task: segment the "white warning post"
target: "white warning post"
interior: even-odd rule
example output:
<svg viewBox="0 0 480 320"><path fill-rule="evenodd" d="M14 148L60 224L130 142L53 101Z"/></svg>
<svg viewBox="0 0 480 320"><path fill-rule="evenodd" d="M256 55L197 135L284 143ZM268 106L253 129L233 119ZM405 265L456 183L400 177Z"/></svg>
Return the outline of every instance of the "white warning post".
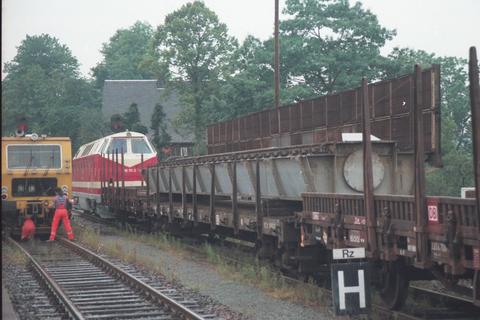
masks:
<svg viewBox="0 0 480 320"><path fill-rule="evenodd" d="M370 309L370 284L368 274L368 263L363 260L366 258L365 252L365 248L343 248L333 250L333 259L337 262L332 264L331 274L332 282L332 290L335 312L338 315L368 313Z"/></svg>

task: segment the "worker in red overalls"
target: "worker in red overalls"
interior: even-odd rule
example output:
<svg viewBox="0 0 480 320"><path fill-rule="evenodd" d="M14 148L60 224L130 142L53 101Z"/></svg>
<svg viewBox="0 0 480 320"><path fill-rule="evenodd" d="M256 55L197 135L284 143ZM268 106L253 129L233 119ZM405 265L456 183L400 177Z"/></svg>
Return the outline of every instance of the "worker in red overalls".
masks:
<svg viewBox="0 0 480 320"><path fill-rule="evenodd" d="M36 228L35 225L30 216L26 216L25 220L22 226L21 239L22 240L29 240L33 238L35 233Z"/></svg>
<svg viewBox="0 0 480 320"><path fill-rule="evenodd" d="M59 188L55 189L56 196L54 200L54 204L55 212L51 228L51 232L50 236L49 241L54 241L59 223L61 219L63 221L63 225L67 233L68 239L73 240L74 238L73 232L68 215L67 207L69 200L67 196L63 194L63 191Z"/></svg>

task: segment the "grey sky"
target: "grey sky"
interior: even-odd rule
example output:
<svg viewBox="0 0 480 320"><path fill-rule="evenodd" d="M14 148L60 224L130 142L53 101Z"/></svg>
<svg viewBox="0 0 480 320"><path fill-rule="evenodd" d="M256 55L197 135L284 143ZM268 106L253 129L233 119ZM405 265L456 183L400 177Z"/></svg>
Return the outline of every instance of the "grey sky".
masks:
<svg viewBox="0 0 480 320"><path fill-rule="evenodd" d="M28 35L46 33L56 37L70 48L81 64L81 70L84 75L88 75L90 69L101 60L100 48L114 33L117 29L130 27L137 20L145 21L155 26L162 24L166 15L189 1L183 0L91 0L75 1L71 0L2 0L2 71L4 62L12 60L21 41ZM362 0L363 6L375 13L383 26L397 29L397 36L383 48L383 53L387 53L395 46L409 47L435 53L439 55L467 56L469 46L474 45L480 50L480 20L478 16L480 12L480 1L472 0L395 0ZM230 34L242 41L248 33L265 40L273 33L274 0L205 0L206 5L217 13L221 21L227 24ZM281 8L286 0L280 0Z"/></svg>

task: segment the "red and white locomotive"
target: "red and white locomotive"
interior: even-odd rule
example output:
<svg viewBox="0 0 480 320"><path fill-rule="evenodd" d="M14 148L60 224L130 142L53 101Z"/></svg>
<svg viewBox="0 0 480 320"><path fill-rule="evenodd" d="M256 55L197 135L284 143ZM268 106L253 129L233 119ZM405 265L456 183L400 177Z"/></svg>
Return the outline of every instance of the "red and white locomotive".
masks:
<svg viewBox="0 0 480 320"><path fill-rule="evenodd" d="M157 154L154 148L145 135L137 132L132 132L128 131L113 134L94 141L81 146L76 153L73 160L73 195L77 203L76 207L83 210L93 212L105 217L110 215L96 206L101 203L101 192L102 182L107 181L114 181L117 179L116 174L119 173L123 180L126 188L132 188L142 186L143 180L140 169L157 164ZM123 151L123 166L122 168L121 155ZM118 159L114 156L118 154Z"/></svg>

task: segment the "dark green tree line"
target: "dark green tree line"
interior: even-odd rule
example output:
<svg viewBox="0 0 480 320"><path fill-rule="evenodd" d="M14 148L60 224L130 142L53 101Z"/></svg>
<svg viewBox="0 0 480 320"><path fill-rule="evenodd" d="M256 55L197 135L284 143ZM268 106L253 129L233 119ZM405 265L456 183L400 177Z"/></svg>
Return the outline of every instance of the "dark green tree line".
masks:
<svg viewBox="0 0 480 320"><path fill-rule="evenodd" d="M205 6L203 2L196 1L187 4L167 16L164 24L159 26L156 33L156 43L162 70L171 87L179 92L181 102L183 107L176 125L193 134L197 147L204 142L204 132L205 126L209 121L209 107L215 100L220 81L224 80L231 55L236 45L236 40L228 35L226 25L220 22L216 14Z"/></svg>
<svg viewBox="0 0 480 320"><path fill-rule="evenodd" d="M101 52L103 56L103 60L91 70L98 88L102 88L105 79L113 80L124 79L153 79L157 77L158 71L156 67L158 58L152 49L154 32L152 25L138 21L128 29L119 29L102 47Z"/></svg>
<svg viewBox="0 0 480 320"><path fill-rule="evenodd" d="M150 127L153 131L152 141L157 150L158 153L161 154L160 152L162 148L168 146L171 140L171 138L167 131L167 122L166 115L163 110L163 106L158 102L155 106L154 111L152 115Z"/></svg>
<svg viewBox="0 0 480 320"><path fill-rule="evenodd" d="M136 103L132 103L129 107L129 108L122 116L124 124L124 128L133 131L145 134L148 132L148 128L145 126L141 124L140 115L139 108L138 110L138 106Z"/></svg>
<svg viewBox="0 0 480 320"><path fill-rule="evenodd" d="M37 36L27 36L19 46L17 54L12 61L5 63L5 70L6 76L2 83L2 135L10 135L15 131L16 119L19 115L26 115L29 119L30 131L57 136L70 136L73 142L74 148L85 142L102 135L102 130L103 125L100 107L100 97L99 92L95 90L91 82L79 76L79 63L68 48L60 43L56 38L44 34Z"/></svg>

